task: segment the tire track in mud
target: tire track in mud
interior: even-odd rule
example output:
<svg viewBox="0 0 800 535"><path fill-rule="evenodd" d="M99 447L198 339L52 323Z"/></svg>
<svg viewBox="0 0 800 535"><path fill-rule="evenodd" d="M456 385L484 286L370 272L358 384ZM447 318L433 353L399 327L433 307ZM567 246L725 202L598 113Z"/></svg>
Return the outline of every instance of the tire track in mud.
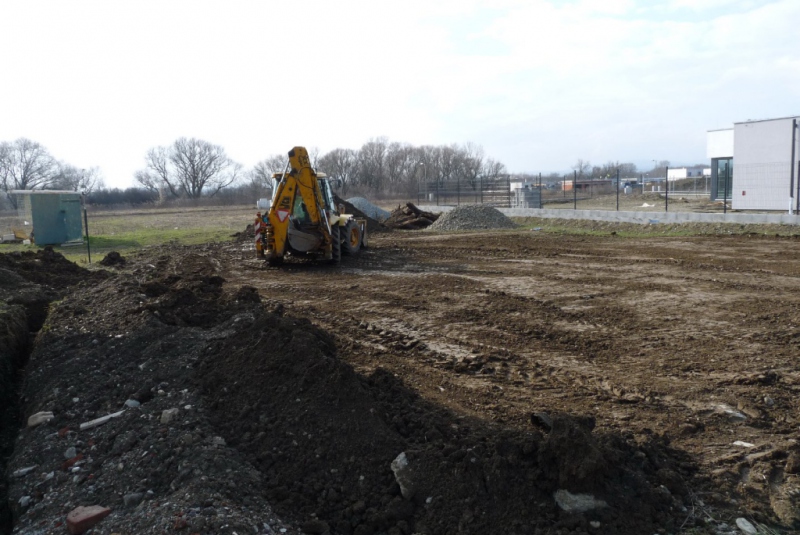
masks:
<svg viewBox="0 0 800 535"><path fill-rule="evenodd" d="M582 238L520 233L490 235L383 235L367 258L351 262L333 276L316 277L312 282L297 273L270 273L279 295L301 294L316 283L326 300L308 308L309 298L294 302L314 321L335 333L347 347L353 364L368 370L380 365L403 377L424 396L465 413L521 426L529 425L529 413L544 408L596 415L599 426L641 434L666 434L694 456L711 485L703 498L720 506L729 506L733 498L766 516L780 516L770 504L799 484L797 475L788 471L765 487L751 476L744 485L739 473L767 474L796 454L799 381L791 366L800 342L800 280L796 268L800 255L794 241L742 237L661 239ZM731 444L737 440L755 444L755 453L770 451L770 455L751 458ZM757 378L777 374L774 383ZM720 461L726 455L737 461ZM730 465L738 474L730 477Z"/></svg>

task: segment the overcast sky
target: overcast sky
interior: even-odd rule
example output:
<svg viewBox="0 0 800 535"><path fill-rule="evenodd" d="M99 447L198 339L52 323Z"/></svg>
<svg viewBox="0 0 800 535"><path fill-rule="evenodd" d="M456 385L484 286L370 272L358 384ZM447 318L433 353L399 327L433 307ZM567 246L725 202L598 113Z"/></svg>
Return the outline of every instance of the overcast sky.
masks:
<svg viewBox="0 0 800 535"><path fill-rule="evenodd" d="M0 49L4 50L0 94L0 142L26 137L41 143L57 158L79 167L99 166L108 187L129 187L149 148L192 136L223 146L231 157L249 168L258 161L299 144L324 152L340 147L356 149L375 136L416 145L474 142L513 172L567 171L579 157L598 164L614 159L648 168L654 159L681 164L705 163L706 130L730 127L736 121L800 115L800 0L696 0L362 1L82 1L0 0Z"/></svg>

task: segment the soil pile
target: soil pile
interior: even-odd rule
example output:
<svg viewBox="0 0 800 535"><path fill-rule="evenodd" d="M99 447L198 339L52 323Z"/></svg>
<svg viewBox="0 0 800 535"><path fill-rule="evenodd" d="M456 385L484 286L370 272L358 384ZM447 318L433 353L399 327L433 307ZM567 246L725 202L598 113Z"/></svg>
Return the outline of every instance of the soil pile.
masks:
<svg viewBox="0 0 800 535"><path fill-rule="evenodd" d="M254 319L249 310L257 305L258 296L249 290L226 291L213 263L207 257L170 247L170 254L128 266L132 271L72 294L54 306L35 344L23 390L23 413L26 417L45 410L54 414L49 422L22 430L9 463L10 485L9 498L15 519L14 534L63 533L66 516L76 506L101 505L112 510L99 526L103 533L159 533L181 529L193 533L272 533L282 529L296 533L277 519L261 495L261 475L216 433L191 379L192 370L207 353L211 340L235 336L238 326ZM108 420L97 426L100 417Z"/></svg>
<svg viewBox="0 0 800 535"><path fill-rule="evenodd" d="M392 374L380 369L365 377L339 358L333 337L304 320L284 315L282 303L261 300L253 287L228 288L207 248L172 248L162 257L130 260L127 272L63 299L51 313L34 349L23 393L25 416L48 410L55 416L50 422L23 430L8 469L16 474L9 494L17 521L15 533L61 532L66 514L77 505L102 505L113 510L101 523L103 532L145 533L187 529L189 533L272 533L283 525L270 509L297 520L304 532L364 535L375 533L539 533L558 528L563 533L645 533L674 528L686 491L681 482L685 465L663 442L636 443L631 436L593 432L593 420L560 414L536 414L536 427L518 429L460 416L422 399ZM93 425L96 418L110 417L101 425Z"/></svg>
<svg viewBox="0 0 800 535"><path fill-rule="evenodd" d="M391 374L379 369L366 378L338 359L331 337L304 320L263 313L233 338L217 341L209 353L219 356L203 360L197 375L223 437L254 464L264 477L264 492L279 513L296 518L307 533L371 534L376 533L533 533L552 528L565 528L564 533L583 533L598 524L607 533L643 533L671 525L686 490L664 443L637 445L629 438L611 435L593 436L590 420L560 414L544 415L546 431L512 429L458 416L421 399ZM580 502L584 506L568 504L569 496ZM560 507L554 496L565 497Z"/></svg>
<svg viewBox="0 0 800 535"><path fill-rule="evenodd" d="M435 214L430 212L422 211L412 203L408 203L404 206L399 206L393 211L385 222L386 225L392 228L404 230L417 230L429 227L439 218L439 214Z"/></svg>
<svg viewBox="0 0 800 535"><path fill-rule="evenodd" d="M430 230L443 231L455 231L470 230L493 229L509 229L516 228L516 224L494 207L483 205L468 205L458 207L443 214L435 223L430 226Z"/></svg>
<svg viewBox="0 0 800 535"><path fill-rule="evenodd" d="M111 251L100 261L100 265L107 267L120 267L125 265L126 261L125 257L121 256L117 251Z"/></svg>

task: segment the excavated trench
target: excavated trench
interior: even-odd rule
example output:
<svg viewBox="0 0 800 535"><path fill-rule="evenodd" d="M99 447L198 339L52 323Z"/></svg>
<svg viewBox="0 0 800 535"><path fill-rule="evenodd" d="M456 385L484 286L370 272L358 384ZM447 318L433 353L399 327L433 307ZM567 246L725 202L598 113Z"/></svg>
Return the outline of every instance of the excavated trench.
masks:
<svg viewBox="0 0 800 535"><path fill-rule="evenodd" d="M22 416L20 412L19 391L23 376L23 371L32 347L32 340L45 322L48 300L34 300L25 305L0 301L0 406L4 408L0 414L0 471L4 476L0 481L0 533L11 533L13 517L8 498L9 482L10 474L6 475L6 467L22 422Z"/></svg>

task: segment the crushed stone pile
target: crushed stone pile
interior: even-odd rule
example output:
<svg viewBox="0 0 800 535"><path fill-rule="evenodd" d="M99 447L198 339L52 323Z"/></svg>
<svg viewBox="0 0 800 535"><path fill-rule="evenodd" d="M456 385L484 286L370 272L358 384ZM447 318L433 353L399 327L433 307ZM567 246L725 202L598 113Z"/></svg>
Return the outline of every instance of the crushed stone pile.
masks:
<svg viewBox="0 0 800 535"><path fill-rule="evenodd" d="M347 202L357 208L367 216L379 221L385 221L391 213L375 205L365 198L361 197L354 197L347 199Z"/></svg>
<svg viewBox="0 0 800 535"><path fill-rule="evenodd" d="M343 205L345 209L345 213L355 215L355 216L365 218L367 222L367 230L368 234L378 232L384 232L388 230L379 220L366 213L348 201L342 199L336 195L334 195L334 200L337 205Z"/></svg>
<svg viewBox="0 0 800 535"><path fill-rule="evenodd" d="M406 206L400 206L392 211L385 223L389 227L401 230L417 230L429 227L436 221L439 215L421 210L412 203L406 203Z"/></svg>
<svg viewBox="0 0 800 535"><path fill-rule="evenodd" d="M52 420L21 431L7 471L14 475L8 494L15 520L14 534L63 532L66 515L78 506L103 506L111 510L98 526L102 533L247 533L390 534L590 532L629 534L678 529L673 520L687 494L675 455L657 436L645 444L612 432L596 432L593 418L539 413L524 430L457 414L421 398L393 374L379 368L364 376L342 359L334 337L303 319L287 315L282 303L263 299L253 287L228 287L208 249L171 247L158 257L133 257L116 276L73 293L54 305L33 351L23 391L23 415L52 412ZM85 425L113 414L101 425Z"/></svg>
<svg viewBox="0 0 800 535"><path fill-rule="evenodd" d="M430 230L443 231L456 231L490 229L507 229L516 228L516 224L494 207L483 205L465 205L453 209L444 213L430 226Z"/></svg>

